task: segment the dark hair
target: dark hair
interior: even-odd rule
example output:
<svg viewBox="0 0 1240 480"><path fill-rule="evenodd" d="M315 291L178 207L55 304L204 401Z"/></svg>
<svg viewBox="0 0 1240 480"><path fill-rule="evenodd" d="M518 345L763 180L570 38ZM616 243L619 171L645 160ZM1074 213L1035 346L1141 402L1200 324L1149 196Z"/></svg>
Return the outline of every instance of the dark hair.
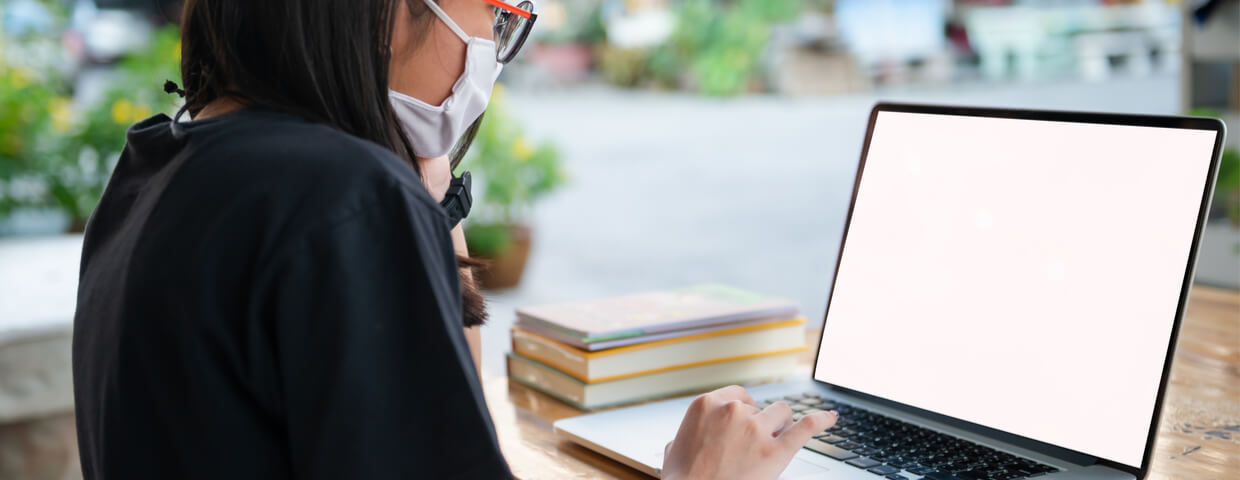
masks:
<svg viewBox="0 0 1240 480"><path fill-rule="evenodd" d="M415 21L427 24L431 17L422 1L400 0L187 0L183 8L181 66L187 109L192 116L217 99L230 97L242 103L293 114L383 146L405 159L420 177L414 149L400 127L389 102L388 89L392 34L399 1L404 1ZM466 327L483 323L486 316L482 298L471 282L462 281ZM463 155L477 129L475 123L452 156L456 161ZM480 265L476 260L458 258L464 272Z"/></svg>
<svg viewBox="0 0 1240 480"><path fill-rule="evenodd" d="M217 98L232 96L243 102L294 114L382 145L408 160L416 168L412 147L401 131L388 100L387 88L390 59L390 44L398 0L274 0L252 1L224 0L188 0L184 8L182 23L182 73L188 109L192 116ZM410 12L416 15L425 10L410 3Z"/></svg>

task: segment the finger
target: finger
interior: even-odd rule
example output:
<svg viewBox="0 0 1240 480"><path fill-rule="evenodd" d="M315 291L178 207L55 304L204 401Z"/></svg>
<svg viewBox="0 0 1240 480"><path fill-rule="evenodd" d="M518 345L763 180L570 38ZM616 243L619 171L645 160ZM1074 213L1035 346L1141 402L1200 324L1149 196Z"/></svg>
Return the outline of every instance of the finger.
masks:
<svg viewBox="0 0 1240 480"><path fill-rule="evenodd" d="M736 385L723 387L707 394L722 402L733 401L739 401L752 406L758 407L754 400L744 388Z"/></svg>
<svg viewBox="0 0 1240 480"><path fill-rule="evenodd" d="M801 448L812 437L824 431L834 425L838 419L838 414L833 410L829 412L816 412L805 416L791 426L783 430L777 439L790 448Z"/></svg>
<svg viewBox="0 0 1240 480"><path fill-rule="evenodd" d="M792 418L793 412L790 406L784 401L777 401L755 415L755 419L765 432L775 433L783 429L792 422Z"/></svg>
<svg viewBox="0 0 1240 480"><path fill-rule="evenodd" d="M724 411L732 418L746 418L758 414L760 411L758 407L744 402L740 400L729 400L721 405Z"/></svg>

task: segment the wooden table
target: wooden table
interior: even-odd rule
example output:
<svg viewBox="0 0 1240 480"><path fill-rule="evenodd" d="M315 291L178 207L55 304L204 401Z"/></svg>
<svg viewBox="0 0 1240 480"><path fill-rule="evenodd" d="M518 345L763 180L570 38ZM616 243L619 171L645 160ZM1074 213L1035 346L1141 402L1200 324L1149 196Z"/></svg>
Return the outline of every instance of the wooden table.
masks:
<svg viewBox="0 0 1240 480"><path fill-rule="evenodd" d="M1240 292L1199 287L1193 289L1180 336L1154 454L1150 479L1215 479L1240 478ZM518 479L592 479L596 478L647 479L645 475L555 436L551 427L554 421L584 413L540 393L508 381L506 377L491 377L484 381L484 388L503 451ZM803 373L808 376L810 359L807 355L802 367Z"/></svg>

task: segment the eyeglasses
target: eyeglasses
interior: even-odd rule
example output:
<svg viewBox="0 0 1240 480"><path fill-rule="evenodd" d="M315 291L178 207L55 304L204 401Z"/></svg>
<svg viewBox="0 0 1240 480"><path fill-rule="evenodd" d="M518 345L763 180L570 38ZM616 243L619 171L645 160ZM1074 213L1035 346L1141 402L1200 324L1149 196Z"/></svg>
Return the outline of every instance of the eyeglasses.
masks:
<svg viewBox="0 0 1240 480"><path fill-rule="evenodd" d="M534 3L529 0L522 1L515 6L508 4L501 0L482 0L491 5L496 15L493 31L497 50L496 57L498 63L505 64L511 61L524 44L537 18L534 12ZM469 43L469 35L450 18L434 0L422 0L463 42Z"/></svg>
<svg viewBox="0 0 1240 480"><path fill-rule="evenodd" d="M535 12L535 7L533 2L529 0L521 1L514 6L499 0L482 0L492 6L496 14L496 18L493 28L494 37L497 47L497 61L502 64L508 63L515 58L527 39L538 16Z"/></svg>

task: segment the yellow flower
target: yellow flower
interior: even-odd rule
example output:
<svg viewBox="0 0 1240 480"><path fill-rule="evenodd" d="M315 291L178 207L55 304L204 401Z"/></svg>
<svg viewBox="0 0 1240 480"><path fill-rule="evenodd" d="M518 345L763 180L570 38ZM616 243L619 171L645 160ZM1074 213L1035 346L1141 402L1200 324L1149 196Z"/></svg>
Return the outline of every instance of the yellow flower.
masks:
<svg viewBox="0 0 1240 480"><path fill-rule="evenodd" d="M131 123L135 123L145 119L153 114L152 109L145 105L140 105L133 109L133 115L131 119Z"/></svg>
<svg viewBox="0 0 1240 480"><path fill-rule="evenodd" d="M524 137L519 137L512 146L512 152L519 161L527 161L533 154L533 148Z"/></svg>
<svg viewBox="0 0 1240 480"><path fill-rule="evenodd" d="M51 113L52 123L53 128L58 132L63 133L69 130L72 125L72 113L70 101L64 97L57 97L50 102L49 109Z"/></svg>
<svg viewBox="0 0 1240 480"><path fill-rule="evenodd" d="M128 99L119 99L112 104L111 110L112 118L116 124L130 124L133 116L134 106Z"/></svg>
<svg viewBox="0 0 1240 480"><path fill-rule="evenodd" d="M32 71L29 68L23 67L13 70L11 80L13 86L18 90L22 89L30 85L34 75Z"/></svg>

